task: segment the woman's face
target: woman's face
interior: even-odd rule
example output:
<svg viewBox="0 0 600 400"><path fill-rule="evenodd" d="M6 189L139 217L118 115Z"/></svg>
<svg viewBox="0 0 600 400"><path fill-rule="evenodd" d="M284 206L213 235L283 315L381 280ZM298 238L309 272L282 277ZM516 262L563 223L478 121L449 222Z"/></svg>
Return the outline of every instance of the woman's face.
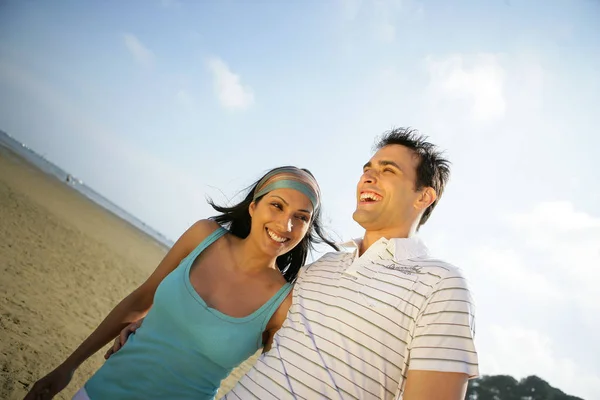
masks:
<svg viewBox="0 0 600 400"><path fill-rule="evenodd" d="M251 202L249 212L252 218L250 235L264 252L272 256L277 257L290 251L304 238L312 222L313 210L312 203L306 195L294 189L286 188L270 191L257 202Z"/></svg>

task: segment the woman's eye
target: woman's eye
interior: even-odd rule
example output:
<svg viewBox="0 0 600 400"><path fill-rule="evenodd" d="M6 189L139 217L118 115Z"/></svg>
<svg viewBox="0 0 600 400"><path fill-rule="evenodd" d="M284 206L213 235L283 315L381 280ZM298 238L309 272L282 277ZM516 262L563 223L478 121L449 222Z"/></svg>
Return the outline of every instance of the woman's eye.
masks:
<svg viewBox="0 0 600 400"><path fill-rule="evenodd" d="M305 216L298 216L298 219L303 220L301 221L308 222L309 220L309 218Z"/></svg>
<svg viewBox="0 0 600 400"><path fill-rule="evenodd" d="M272 203L270 204L276 208L281 209L282 209L281 205L277 203Z"/></svg>

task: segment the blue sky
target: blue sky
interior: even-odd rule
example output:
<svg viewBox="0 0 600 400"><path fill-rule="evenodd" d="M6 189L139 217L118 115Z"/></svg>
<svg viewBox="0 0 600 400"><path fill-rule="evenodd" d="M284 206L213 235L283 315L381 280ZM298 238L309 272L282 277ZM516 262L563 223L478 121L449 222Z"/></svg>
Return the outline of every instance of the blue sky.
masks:
<svg viewBox="0 0 600 400"><path fill-rule="evenodd" d="M325 216L334 232L343 239L361 235L361 228L353 222L354 188L376 136L393 126L415 126L446 150L453 163L453 177L443 199L422 232L433 251L466 270L477 302L477 342L483 374L538 375L568 393L592 399L600 386L600 351L595 340L600 327L600 296L594 286L600 277L600 178L594 163L600 140L594 132L600 121L600 34L598 1L436 1L360 0L285 2L183 1L173 0L106 2L4 0L0 6L0 128L75 175L114 202L173 239L195 220L212 215L204 196L225 200L272 167L289 164L310 168L322 184Z"/></svg>

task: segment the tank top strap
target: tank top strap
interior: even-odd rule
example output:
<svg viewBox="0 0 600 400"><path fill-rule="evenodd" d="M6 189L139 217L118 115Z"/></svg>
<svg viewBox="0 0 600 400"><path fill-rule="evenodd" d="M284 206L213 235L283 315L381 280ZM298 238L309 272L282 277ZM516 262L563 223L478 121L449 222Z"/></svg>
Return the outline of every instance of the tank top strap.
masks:
<svg viewBox="0 0 600 400"><path fill-rule="evenodd" d="M293 284L288 282L282 286L276 294L266 303L267 307L263 310L264 314L263 321L261 327L261 332L265 332L264 331L267 325L273 315L277 310L281 304L293 288Z"/></svg>
<svg viewBox="0 0 600 400"><path fill-rule="evenodd" d="M218 239L228 232L225 228L219 227L204 239L189 255L193 260L203 251Z"/></svg>

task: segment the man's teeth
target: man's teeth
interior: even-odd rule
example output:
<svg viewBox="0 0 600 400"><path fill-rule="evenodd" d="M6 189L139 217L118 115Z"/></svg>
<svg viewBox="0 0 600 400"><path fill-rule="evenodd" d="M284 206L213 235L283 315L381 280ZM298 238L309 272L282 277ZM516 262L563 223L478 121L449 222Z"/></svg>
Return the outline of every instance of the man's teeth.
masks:
<svg viewBox="0 0 600 400"><path fill-rule="evenodd" d="M282 243L288 240L289 239L280 236L271 231L272 230L267 229L267 232L270 237L275 241Z"/></svg>
<svg viewBox="0 0 600 400"><path fill-rule="evenodd" d="M378 201L382 199L382 197L374 193L370 192L365 192L360 195L360 200L363 201L371 200L372 201Z"/></svg>

